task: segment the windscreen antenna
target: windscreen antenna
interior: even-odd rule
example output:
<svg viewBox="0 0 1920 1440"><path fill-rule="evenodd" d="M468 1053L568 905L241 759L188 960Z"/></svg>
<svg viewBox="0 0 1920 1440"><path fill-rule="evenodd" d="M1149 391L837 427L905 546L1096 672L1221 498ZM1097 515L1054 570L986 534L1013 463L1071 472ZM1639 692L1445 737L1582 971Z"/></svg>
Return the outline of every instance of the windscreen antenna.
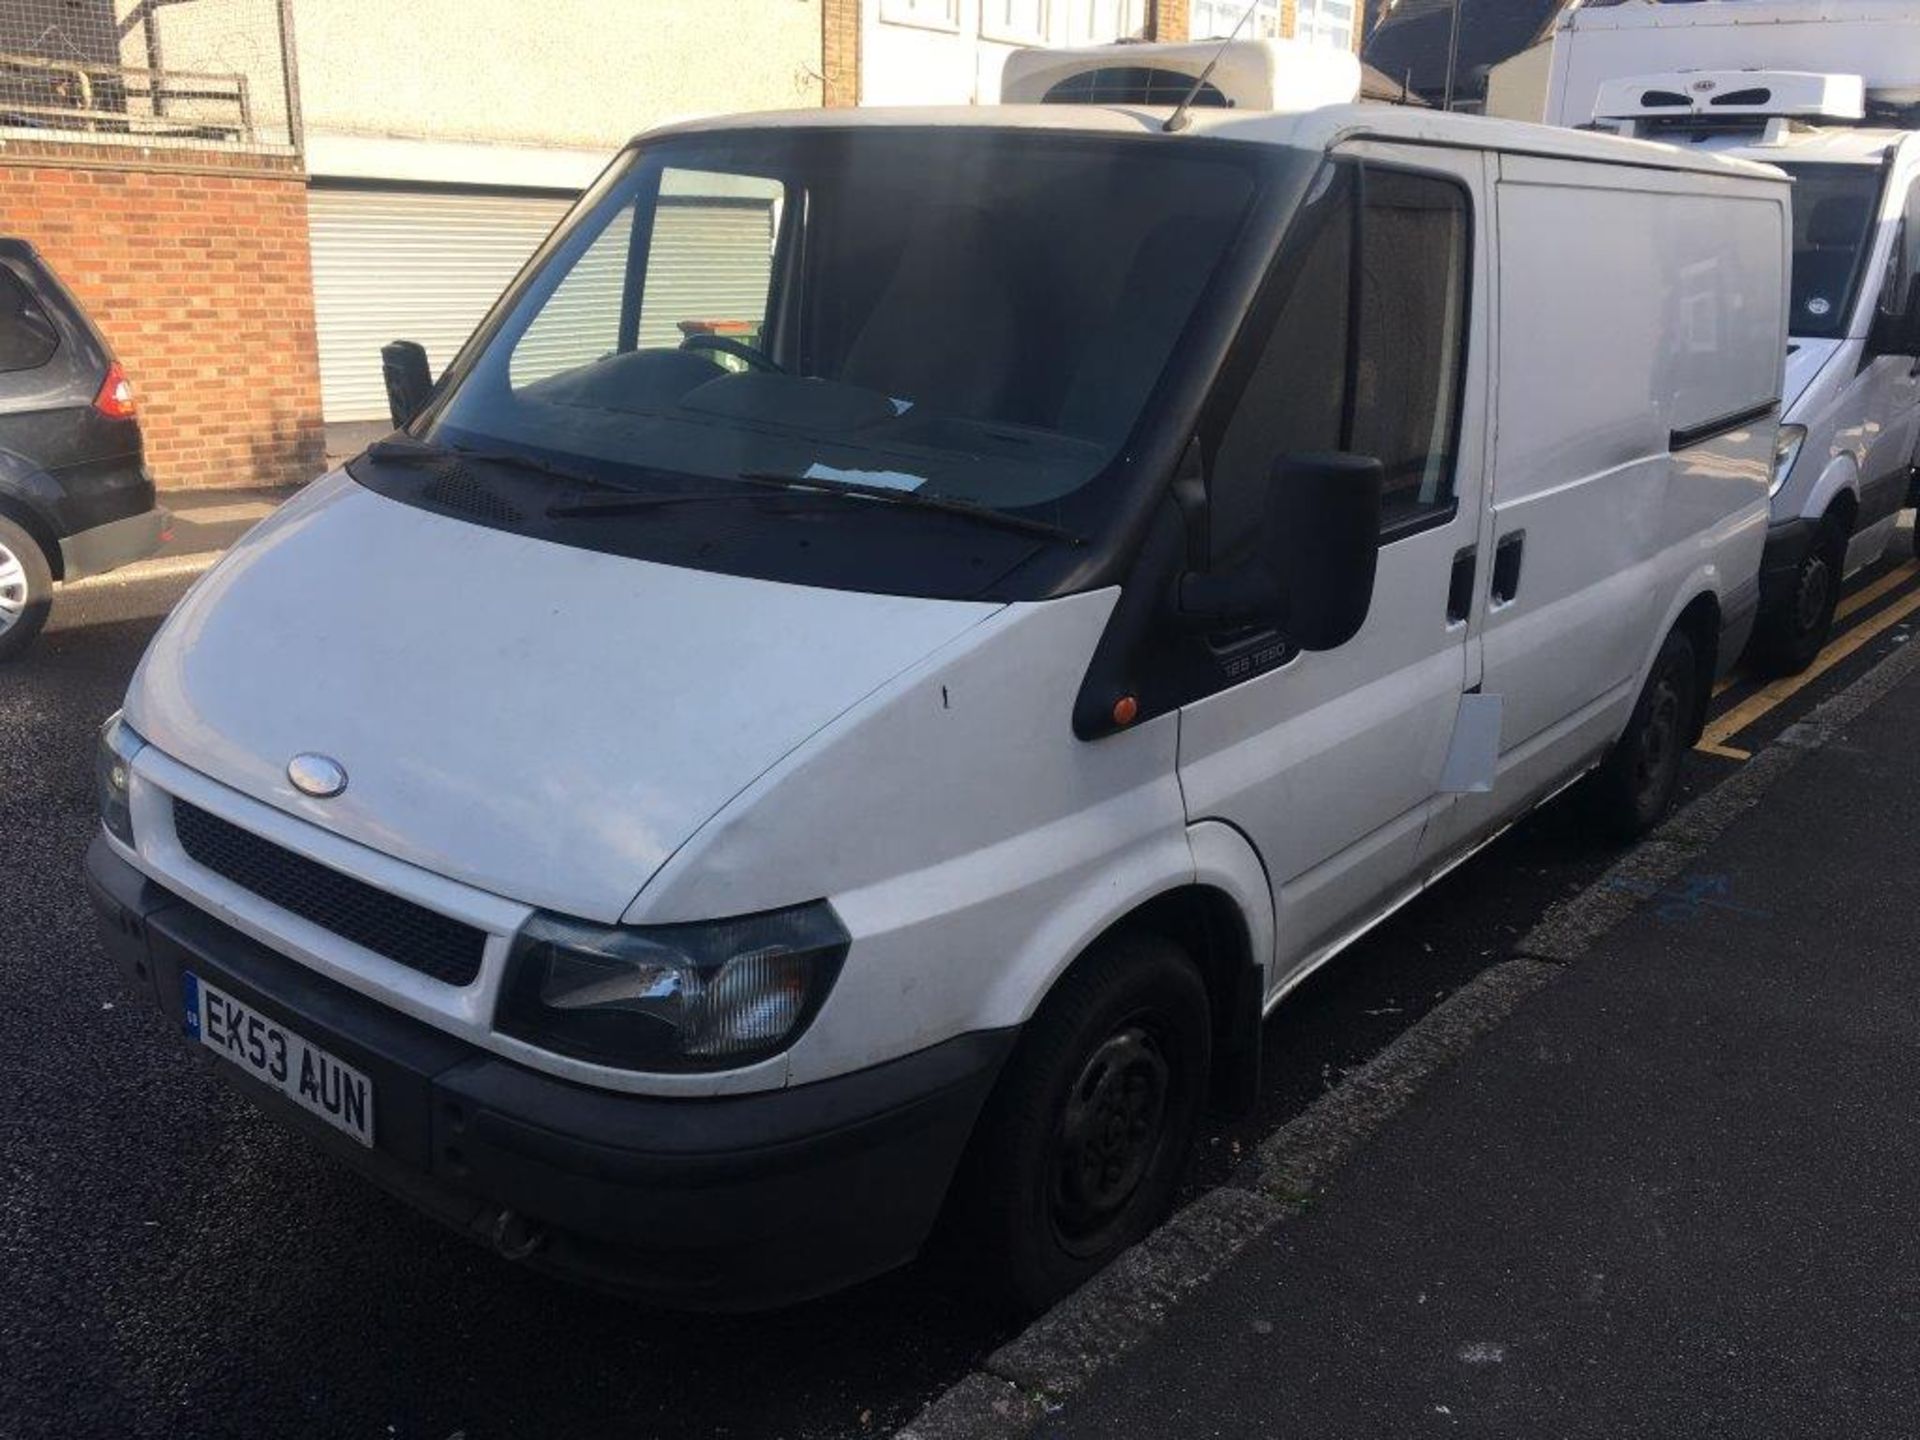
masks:
<svg viewBox="0 0 1920 1440"><path fill-rule="evenodd" d="M1177 133L1185 129L1188 123L1187 112L1195 99L1207 83L1218 64L1253 14L1261 0L1249 0L1249 3L1233 29L1224 40L1175 109L1162 126L1163 133Z"/></svg>

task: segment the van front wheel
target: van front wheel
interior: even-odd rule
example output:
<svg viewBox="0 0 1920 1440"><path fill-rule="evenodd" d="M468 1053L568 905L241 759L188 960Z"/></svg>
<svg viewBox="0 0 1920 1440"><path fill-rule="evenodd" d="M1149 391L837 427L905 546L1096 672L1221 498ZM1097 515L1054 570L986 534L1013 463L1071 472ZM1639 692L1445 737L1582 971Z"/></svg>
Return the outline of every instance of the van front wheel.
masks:
<svg viewBox="0 0 1920 1440"><path fill-rule="evenodd" d="M1841 589L1847 538L1831 521L1824 526L1793 574L1790 590L1779 605L1765 616L1748 652L1756 669L1772 677L1799 674L1814 662L1830 635Z"/></svg>
<svg viewBox="0 0 1920 1440"><path fill-rule="evenodd" d="M1686 632L1677 629L1669 634L1656 658L1626 728L1591 779L1587 792L1596 819L1609 834L1622 842L1636 839L1654 826L1666 814L1678 789L1685 755L1691 745L1700 698L1700 680L1694 645Z"/></svg>
<svg viewBox="0 0 1920 1440"><path fill-rule="evenodd" d="M987 1251L998 1286L1025 1308L1040 1309L1069 1292L1146 1234L1166 1214L1194 1140L1207 1088L1211 1032L1207 991L1193 963L1179 947L1155 935L1123 933L1104 942L1071 970L1026 1028L981 1120L958 1197L970 1238Z"/></svg>

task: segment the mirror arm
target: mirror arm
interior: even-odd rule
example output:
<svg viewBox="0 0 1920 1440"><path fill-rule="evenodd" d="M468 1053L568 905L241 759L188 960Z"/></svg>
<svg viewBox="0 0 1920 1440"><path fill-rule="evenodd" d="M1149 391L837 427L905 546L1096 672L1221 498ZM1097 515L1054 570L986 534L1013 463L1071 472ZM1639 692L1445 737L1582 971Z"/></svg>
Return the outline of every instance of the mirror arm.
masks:
<svg viewBox="0 0 1920 1440"><path fill-rule="evenodd" d="M1171 494L1182 520L1186 553L1185 562L1187 570L1199 572L1207 570L1211 559L1208 492L1205 481L1204 464L1199 436L1191 437L1181 456L1171 483Z"/></svg>

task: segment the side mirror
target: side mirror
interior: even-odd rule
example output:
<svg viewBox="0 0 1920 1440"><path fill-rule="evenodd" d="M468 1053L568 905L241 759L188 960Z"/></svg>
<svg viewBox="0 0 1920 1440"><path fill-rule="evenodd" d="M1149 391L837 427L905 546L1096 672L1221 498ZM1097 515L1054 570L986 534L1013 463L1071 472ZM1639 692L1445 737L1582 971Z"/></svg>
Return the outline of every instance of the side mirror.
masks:
<svg viewBox="0 0 1920 1440"><path fill-rule="evenodd" d="M1273 467L1257 555L1245 565L1221 574L1184 574L1179 582L1178 607L1184 621L1204 630L1270 624L1301 650L1324 651L1344 645L1361 629L1371 608L1377 562L1383 481L1382 466L1377 459L1342 453L1284 455Z"/></svg>
<svg viewBox="0 0 1920 1440"><path fill-rule="evenodd" d="M397 428L405 427L425 406L434 388L426 351L418 342L398 340L381 347L382 370L393 424Z"/></svg>

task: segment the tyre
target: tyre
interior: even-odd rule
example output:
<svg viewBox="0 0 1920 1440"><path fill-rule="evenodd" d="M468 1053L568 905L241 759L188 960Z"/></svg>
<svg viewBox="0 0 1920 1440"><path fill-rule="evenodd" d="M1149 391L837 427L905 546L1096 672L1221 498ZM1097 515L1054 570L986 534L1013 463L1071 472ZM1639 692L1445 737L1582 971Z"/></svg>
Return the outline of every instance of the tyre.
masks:
<svg viewBox="0 0 1920 1440"><path fill-rule="evenodd" d="M1656 658L1626 728L1589 781L1587 795L1594 819L1609 836L1623 842L1635 839L1653 827L1669 809L1678 787L1686 752L1690 747L1702 694L1695 646L1683 630L1670 632Z"/></svg>
<svg viewBox="0 0 1920 1440"><path fill-rule="evenodd" d="M995 1291L1025 1309L1038 1310L1071 1291L1151 1230L1167 1213L1195 1137L1207 1090L1211 1037L1209 998L1197 968L1179 946L1153 935L1125 933L1102 943L1070 970L1026 1027L977 1127L956 1196L963 1236Z"/></svg>
<svg viewBox="0 0 1920 1440"><path fill-rule="evenodd" d="M1796 674L1808 668L1830 637L1834 614L1841 591L1846 542L1838 527L1825 525L1795 572L1789 593L1756 632L1751 653L1755 668L1772 677Z"/></svg>
<svg viewBox="0 0 1920 1440"><path fill-rule="evenodd" d="M52 580L48 562L36 541L24 530L0 516L0 663L21 653L45 625L51 601Z"/></svg>

